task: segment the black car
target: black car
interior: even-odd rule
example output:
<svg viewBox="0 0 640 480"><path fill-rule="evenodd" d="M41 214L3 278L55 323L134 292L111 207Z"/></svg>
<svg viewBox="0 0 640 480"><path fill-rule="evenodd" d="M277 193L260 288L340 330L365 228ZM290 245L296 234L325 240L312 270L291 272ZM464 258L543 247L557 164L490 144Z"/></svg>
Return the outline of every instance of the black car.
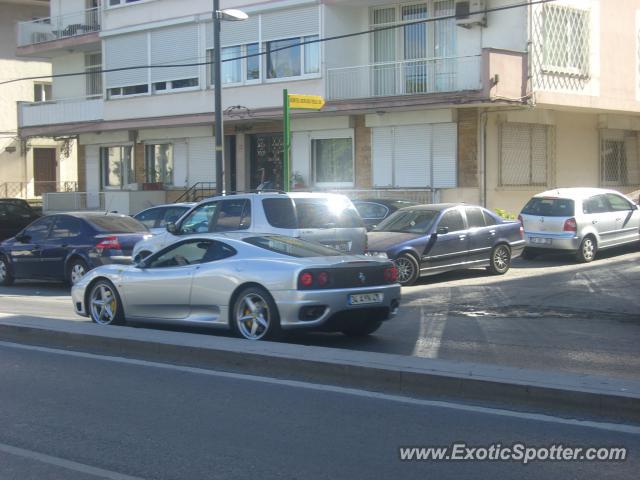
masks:
<svg viewBox="0 0 640 480"><path fill-rule="evenodd" d="M355 206L369 231L379 224L383 220L398 210L404 208L418 205L418 203L404 200L390 199L358 199L353 201L354 206Z"/></svg>
<svg viewBox="0 0 640 480"><path fill-rule="evenodd" d="M0 199L0 241L12 237L21 230L28 225L40 215L34 212L26 201L19 199Z"/></svg>
<svg viewBox="0 0 640 480"><path fill-rule="evenodd" d="M478 206L459 204L433 204L406 208L399 210L380 223L368 236L368 255L385 256L394 260L398 269L398 281L403 285L411 285L421 276L439 273L450 270L480 267L486 267L492 274L504 274L509 270L512 258L520 255L524 247L523 231L520 222L505 220L488 210Z"/></svg>
<svg viewBox="0 0 640 480"><path fill-rule="evenodd" d="M93 212L55 214L39 218L13 237L0 243L0 285L11 285L15 279L37 279L60 280L73 284L88 271L100 265L118 263L130 263L134 244L149 235L148 228L136 220L124 215Z"/></svg>

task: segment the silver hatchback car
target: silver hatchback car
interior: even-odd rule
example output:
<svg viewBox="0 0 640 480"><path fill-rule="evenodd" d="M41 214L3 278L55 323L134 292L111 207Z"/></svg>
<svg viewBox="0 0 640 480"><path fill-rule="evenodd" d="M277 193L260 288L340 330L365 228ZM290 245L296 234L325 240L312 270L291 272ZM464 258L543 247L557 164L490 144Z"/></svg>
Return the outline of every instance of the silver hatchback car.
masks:
<svg viewBox="0 0 640 480"><path fill-rule="evenodd" d="M550 251L567 251L574 252L579 262L589 262L594 259L598 250L640 241L640 211L638 206L617 191L597 188L561 188L544 192L533 196L520 213L519 218L524 228L526 245L522 255L526 259L534 259L538 254Z"/></svg>

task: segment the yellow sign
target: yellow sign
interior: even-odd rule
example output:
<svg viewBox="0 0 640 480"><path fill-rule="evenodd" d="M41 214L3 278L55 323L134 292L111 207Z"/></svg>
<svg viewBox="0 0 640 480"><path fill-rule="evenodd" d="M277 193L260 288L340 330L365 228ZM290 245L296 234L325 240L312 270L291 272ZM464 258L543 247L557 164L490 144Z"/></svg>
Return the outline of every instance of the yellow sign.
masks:
<svg viewBox="0 0 640 480"><path fill-rule="evenodd" d="M308 109L319 110L324 106L325 102L324 98L320 96L312 95L306 95L288 94L289 102L289 107L292 109Z"/></svg>

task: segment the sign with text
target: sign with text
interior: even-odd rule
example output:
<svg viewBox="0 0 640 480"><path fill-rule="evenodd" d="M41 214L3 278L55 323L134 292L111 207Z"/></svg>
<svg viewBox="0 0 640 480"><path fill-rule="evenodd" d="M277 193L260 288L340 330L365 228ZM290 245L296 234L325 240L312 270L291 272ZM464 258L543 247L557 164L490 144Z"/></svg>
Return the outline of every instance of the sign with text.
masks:
<svg viewBox="0 0 640 480"><path fill-rule="evenodd" d="M289 102L289 107L292 109L306 109L319 110L324 106L325 102L324 98L320 96L314 95L308 95L288 94Z"/></svg>

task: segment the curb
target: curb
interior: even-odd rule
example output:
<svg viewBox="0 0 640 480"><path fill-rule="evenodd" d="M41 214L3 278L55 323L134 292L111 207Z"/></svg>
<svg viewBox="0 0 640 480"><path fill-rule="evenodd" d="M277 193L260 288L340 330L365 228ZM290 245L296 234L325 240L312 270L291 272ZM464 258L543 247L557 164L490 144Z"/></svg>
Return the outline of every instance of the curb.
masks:
<svg viewBox="0 0 640 480"><path fill-rule="evenodd" d="M506 409L531 411L572 418L597 418L601 420L640 424L640 381L615 379L587 375L577 375L411 357L396 355L267 342L256 342L208 335L124 327L103 327L84 321L57 320L31 317L0 318L0 341L50 347L225 371L334 385L433 400L450 400Z"/></svg>

